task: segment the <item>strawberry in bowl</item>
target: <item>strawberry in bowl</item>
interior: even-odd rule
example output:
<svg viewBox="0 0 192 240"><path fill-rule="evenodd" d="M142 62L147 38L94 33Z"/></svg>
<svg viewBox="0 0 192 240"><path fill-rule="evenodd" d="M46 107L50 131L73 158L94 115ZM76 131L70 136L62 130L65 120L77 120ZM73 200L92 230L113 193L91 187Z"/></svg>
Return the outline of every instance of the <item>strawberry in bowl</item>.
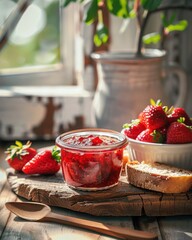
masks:
<svg viewBox="0 0 192 240"><path fill-rule="evenodd" d="M152 102L150 106L149 104L140 114L139 116L140 122L147 128L145 129L155 130L160 129L164 127L168 124L168 119L167 115L162 106L161 100L160 102L159 99L156 103Z"/></svg>
<svg viewBox="0 0 192 240"><path fill-rule="evenodd" d="M140 162L144 161L150 163L157 162L166 164L186 169L192 170L192 123L190 118L186 112L183 108L175 108L171 107L169 110L165 105L164 107L159 99L156 103L152 100L150 105L149 105L138 115L137 124L142 125L146 128L143 131L139 132L132 137L133 133L130 134L130 124L124 124L123 126L122 133L126 135L128 139L129 145L128 143L129 159L132 160L136 160Z"/></svg>

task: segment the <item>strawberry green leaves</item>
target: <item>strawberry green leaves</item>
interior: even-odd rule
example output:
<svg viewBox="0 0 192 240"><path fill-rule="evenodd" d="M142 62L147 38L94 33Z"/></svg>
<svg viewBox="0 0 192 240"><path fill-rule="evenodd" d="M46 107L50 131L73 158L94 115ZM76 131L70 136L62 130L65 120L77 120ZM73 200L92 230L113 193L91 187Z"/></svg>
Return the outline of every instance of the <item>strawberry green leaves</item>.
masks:
<svg viewBox="0 0 192 240"><path fill-rule="evenodd" d="M32 148L31 145L32 144L29 140L25 145L20 142L21 141L17 141L16 140L15 145L10 145L5 152L7 155L6 160L10 167L11 167L18 171L21 171L24 165L32 159L37 153L36 149Z"/></svg>
<svg viewBox="0 0 192 240"><path fill-rule="evenodd" d="M52 156L59 164L61 160L60 150L61 149L57 148L57 146L54 146L51 153L52 153Z"/></svg>
<svg viewBox="0 0 192 240"><path fill-rule="evenodd" d="M132 123L127 123L123 124L123 128L129 128L133 125L136 125L140 123L140 120L139 119L135 119L130 122Z"/></svg>
<svg viewBox="0 0 192 240"><path fill-rule="evenodd" d="M31 142L30 141L26 141L28 142L24 145L19 141L17 141L19 140L15 141L15 145L11 145L5 152L7 154L8 154L10 155L6 158L9 159L9 158L14 159L16 157L21 158L25 155L29 153L25 150L27 149L31 146Z"/></svg>
<svg viewBox="0 0 192 240"><path fill-rule="evenodd" d="M150 104L153 106L162 106L162 102L159 98L156 102L155 100L151 98L150 100Z"/></svg>

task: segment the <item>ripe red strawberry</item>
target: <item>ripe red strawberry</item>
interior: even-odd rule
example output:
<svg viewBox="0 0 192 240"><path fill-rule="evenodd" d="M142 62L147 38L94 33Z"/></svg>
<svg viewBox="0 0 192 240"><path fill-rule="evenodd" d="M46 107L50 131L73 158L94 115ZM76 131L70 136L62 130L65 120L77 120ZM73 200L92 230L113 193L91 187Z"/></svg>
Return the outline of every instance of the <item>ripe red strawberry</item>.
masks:
<svg viewBox="0 0 192 240"><path fill-rule="evenodd" d="M157 129L161 128L167 125L168 121L167 116L162 106L160 105L148 105L139 116L140 118L141 123L143 123L144 124L146 128L150 129L151 131Z"/></svg>
<svg viewBox="0 0 192 240"><path fill-rule="evenodd" d="M55 147L52 150L48 149L44 150L40 152L25 165L22 170L25 174L42 174L47 175L54 174L59 171L60 167L60 150Z"/></svg>
<svg viewBox="0 0 192 240"><path fill-rule="evenodd" d="M185 118L184 123L187 125L191 126L192 124L192 122L190 118L186 112L183 108L173 108L172 112L168 115L168 119L169 123L176 122L178 119L182 117L183 118Z"/></svg>
<svg viewBox="0 0 192 240"><path fill-rule="evenodd" d="M143 131L137 136L136 140L145 142L156 143L163 143L164 140L163 136L160 132L155 130L151 131L150 129L147 129Z"/></svg>
<svg viewBox="0 0 192 240"><path fill-rule="evenodd" d="M18 171L22 171L23 166L33 158L37 153L37 151L33 148L29 147L31 146L31 142L29 140L24 146L20 141L16 141L15 144L16 145L11 145L10 148L9 146L5 152L7 155L6 159L9 165L13 168Z"/></svg>
<svg viewBox="0 0 192 240"><path fill-rule="evenodd" d="M174 144L191 143L192 141L192 127L190 126L188 126L182 122L178 122L178 121L176 122L172 122L169 127L167 131L167 139L166 143L170 144Z"/></svg>
<svg viewBox="0 0 192 240"><path fill-rule="evenodd" d="M133 139L136 139L139 134L144 130L145 130L145 126L141 123L139 119L135 119L137 120L133 120L130 124L127 123L123 125L123 128L121 132L126 136Z"/></svg>

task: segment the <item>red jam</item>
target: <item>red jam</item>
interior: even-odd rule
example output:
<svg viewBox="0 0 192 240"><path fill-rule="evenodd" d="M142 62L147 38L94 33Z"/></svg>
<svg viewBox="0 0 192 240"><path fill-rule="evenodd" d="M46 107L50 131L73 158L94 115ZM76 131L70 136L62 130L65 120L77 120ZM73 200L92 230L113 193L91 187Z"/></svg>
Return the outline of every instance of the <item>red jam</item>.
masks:
<svg viewBox="0 0 192 240"><path fill-rule="evenodd" d="M104 135L98 134L90 133L92 134L72 135L66 138L62 138L63 147L59 144L58 144L61 148L61 161L64 178L68 185L75 188L83 190L90 190L105 189L113 186L117 184L119 179L122 167L123 151L126 145L118 147L120 140L116 137Z"/></svg>
<svg viewBox="0 0 192 240"><path fill-rule="evenodd" d="M100 136L90 135L87 135L83 136L73 136L65 141L65 143L70 145L77 146L75 145L82 146L100 146L109 145L118 142L118 139L112 138L113 137Z"/></svg>

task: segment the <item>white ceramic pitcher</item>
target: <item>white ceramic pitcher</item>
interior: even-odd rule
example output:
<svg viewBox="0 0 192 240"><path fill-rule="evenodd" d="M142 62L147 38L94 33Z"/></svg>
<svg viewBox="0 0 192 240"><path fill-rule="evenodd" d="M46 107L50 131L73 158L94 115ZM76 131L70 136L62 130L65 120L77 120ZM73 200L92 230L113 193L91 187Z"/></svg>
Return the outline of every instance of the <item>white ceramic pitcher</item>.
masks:
<svg viewBox="0 0 192 240"><path fill-rule="evenodd" d="M166 96L163 81L163 73L173 72L173 73L177 74L180 81L179 94L177 101L175 105L183 107L185 100L187 89L187 80L186 75L182 68L174 66L163 67L163 62L165 55L165 51L161 51L156 49L147 49L143 55L139 57L134 53L110 53L106 52L102 53L93 53L92 57L96 62L98 74L98 83L93 102L93 113L96 126L102 128L114 129L120 131L124 123L129 122L133 119L137 118L138 114L149 104L151 97L155 100L159 99L163 100L163 104L170 106L169 100L169 96Z"/></svg>

